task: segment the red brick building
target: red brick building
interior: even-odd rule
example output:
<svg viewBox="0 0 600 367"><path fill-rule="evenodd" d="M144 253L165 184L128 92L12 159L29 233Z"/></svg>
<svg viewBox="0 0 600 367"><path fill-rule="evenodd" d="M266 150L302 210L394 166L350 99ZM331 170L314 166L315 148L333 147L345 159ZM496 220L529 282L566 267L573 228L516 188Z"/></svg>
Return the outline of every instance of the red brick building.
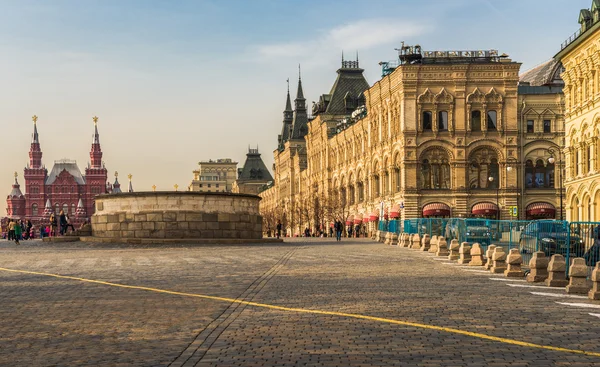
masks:
<svg viewBox="0 0 600 367"><path fill-rule="evenodd" d="M90 218L94 211L94 199L96 195L111 191L111 186L107 181L107 171L102 160L102 154L97 125L97 117L94 117L94 134L90 154L90 162L85 170L85 175L82 174L76 162L72 160L56 160L50 174L42 162L42 155L37 128L37 117L33 116L34 128L29 154L29 165L24 169L25 195L21 190L15 172L15 182L10 193L7 198L7 217L31 220L33 224L46 223L51 213L58 213L62 210L67 213L73 223L77 225Z"/></svg>

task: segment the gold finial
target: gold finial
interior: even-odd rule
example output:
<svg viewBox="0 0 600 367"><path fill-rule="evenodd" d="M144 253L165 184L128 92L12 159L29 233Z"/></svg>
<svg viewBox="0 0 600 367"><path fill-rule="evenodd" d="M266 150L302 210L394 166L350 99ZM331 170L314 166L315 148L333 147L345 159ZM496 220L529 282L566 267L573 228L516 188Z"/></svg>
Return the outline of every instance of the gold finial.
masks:
<svg viewBox="0 0 600 367"><path fill-rule="evenodd" d="M178 190L179 185L177 184L174 185L175 191L179 191Z"/></svg>
<svg viewBox="0 0 600 367"><path fill-rule="evenodd" d="M15 170L14 175L14 177L17 178L18 176L18 174Z"/></svg>
<svg viewBox="0 0 600 367"><path fill-rule="evenodd" d="M98 118L99 117L95 116L93 118L94 124L97 124Z"/></svg>
<svg viewBox="0 0 600 367"><path fill-rule="evenodd" d="M117 177L118 177L118 173L116 170L114 176Z"/></svg>
<svg viewBox="0 0 600 367"><path fill-rule="evenodd" d="M128 174L128 176L127 176L130 181L131 181L132 177L132 174Z"/></svg>
<svg viewBox="0 0 600 367"><path fill-rule="evenodd" d="M156 191L156 185L152 185L153 192L154 191Z"/></svg>
<svg viewBox="0 0 600 367"><path fill-rule="evenodd" d="M35 116L32 116L32 121L33 119L34 124L36 124L38 119L37 115L33 115Z"/></svg>

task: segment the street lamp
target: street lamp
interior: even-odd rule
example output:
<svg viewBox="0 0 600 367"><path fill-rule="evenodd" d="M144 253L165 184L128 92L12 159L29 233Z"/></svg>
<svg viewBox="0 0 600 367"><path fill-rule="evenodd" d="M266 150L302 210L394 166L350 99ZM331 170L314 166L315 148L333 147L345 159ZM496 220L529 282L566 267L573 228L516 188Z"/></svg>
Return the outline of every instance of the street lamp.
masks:
<svg viewBox="0 0 600 367"><path fill-rule="evenodd" d="M499 220L500 209L499 206L499 181L496 185L496 204L497 208L496 215L496 220ZM494 177L489 175L488 180L491 183L493 183L494 179Z"/></svg>
<svg viewBox="0 0 600 367"><path fill-rule="evenodd" d="M562 155L560 149L550 147L545 150L550 154L550 158L547 159L550 164L555 164L555 159L554 157L557 152L559 161L558 162L558 168L559 176L558 174L559 188L560 211L560 220L563 221L563 197L562 174ZM556 165L555 170L556 172Z"/></svg>
<svg viewBox="0 0 600 367"><path fill-rule="evenodd" d="M520 180L519 163L517 159L513 157L508 157L506 160L507 166L506 168L507 172L511 172L513 170L513 166L515 167L517 178L516 182L517 186L517 220L518 220L521 214L521 205L522 193L518 193L520 188L522 191L522 187L519 183Z"/></svg>

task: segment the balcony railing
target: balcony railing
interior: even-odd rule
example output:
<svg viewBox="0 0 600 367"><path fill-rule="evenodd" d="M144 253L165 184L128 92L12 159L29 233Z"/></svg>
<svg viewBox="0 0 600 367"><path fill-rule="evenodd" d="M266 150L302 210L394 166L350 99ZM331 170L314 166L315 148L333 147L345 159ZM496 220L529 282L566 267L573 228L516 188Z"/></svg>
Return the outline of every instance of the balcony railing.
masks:
<svg viewBox="0 0 600 367"><path fill-rule="evenodd" d="M566 40L561 44L561 50L562 50L577 39L582 33L581 34L581 29L579 29L574 33Z"/></svg>

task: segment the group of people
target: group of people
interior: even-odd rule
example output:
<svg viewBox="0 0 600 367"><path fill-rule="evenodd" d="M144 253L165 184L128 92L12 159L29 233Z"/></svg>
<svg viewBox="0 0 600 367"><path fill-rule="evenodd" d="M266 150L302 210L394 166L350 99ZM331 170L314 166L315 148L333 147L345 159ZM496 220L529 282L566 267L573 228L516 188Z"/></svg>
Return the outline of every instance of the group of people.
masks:
<svg viewBox="0 0 600 367"><path fill-rule="evenodd" d="M342 234L346 230L348 237L360 237L361 233L364 229L359 225L354 226L350 225L347 229L340 220L336 220L333 224L329 229L329 236L332 237L335 235L337 241L341 241ZM321 237L326 236L326 233L317 230L314 234L307 226L301 234L305 237ZM283 227L281 221L278 220L276 226L276 238L281 238L282 232Z"/></svg>
<svg viewBox="0 0 600 367"><path fill-rule="evenodd" d="M14 240L17 245L19 245L21 240L26 240L31 238L31 234L32 224L30 220L25 221L21 220L10 219L8 225L7 238L10 242L10 240Z"/></svg>
<svg viewBox="0 0 600 367"><path fill-rule="evenodd" d="M68 216L62 209L59 213L58 219L54 214L51 214L49 221L49 228L45 228L48 230L47 233L48 236L56 236L56 231L58 227L59 230L59 235L65 235L70 227L72 231L76 231Z"/></svg>

